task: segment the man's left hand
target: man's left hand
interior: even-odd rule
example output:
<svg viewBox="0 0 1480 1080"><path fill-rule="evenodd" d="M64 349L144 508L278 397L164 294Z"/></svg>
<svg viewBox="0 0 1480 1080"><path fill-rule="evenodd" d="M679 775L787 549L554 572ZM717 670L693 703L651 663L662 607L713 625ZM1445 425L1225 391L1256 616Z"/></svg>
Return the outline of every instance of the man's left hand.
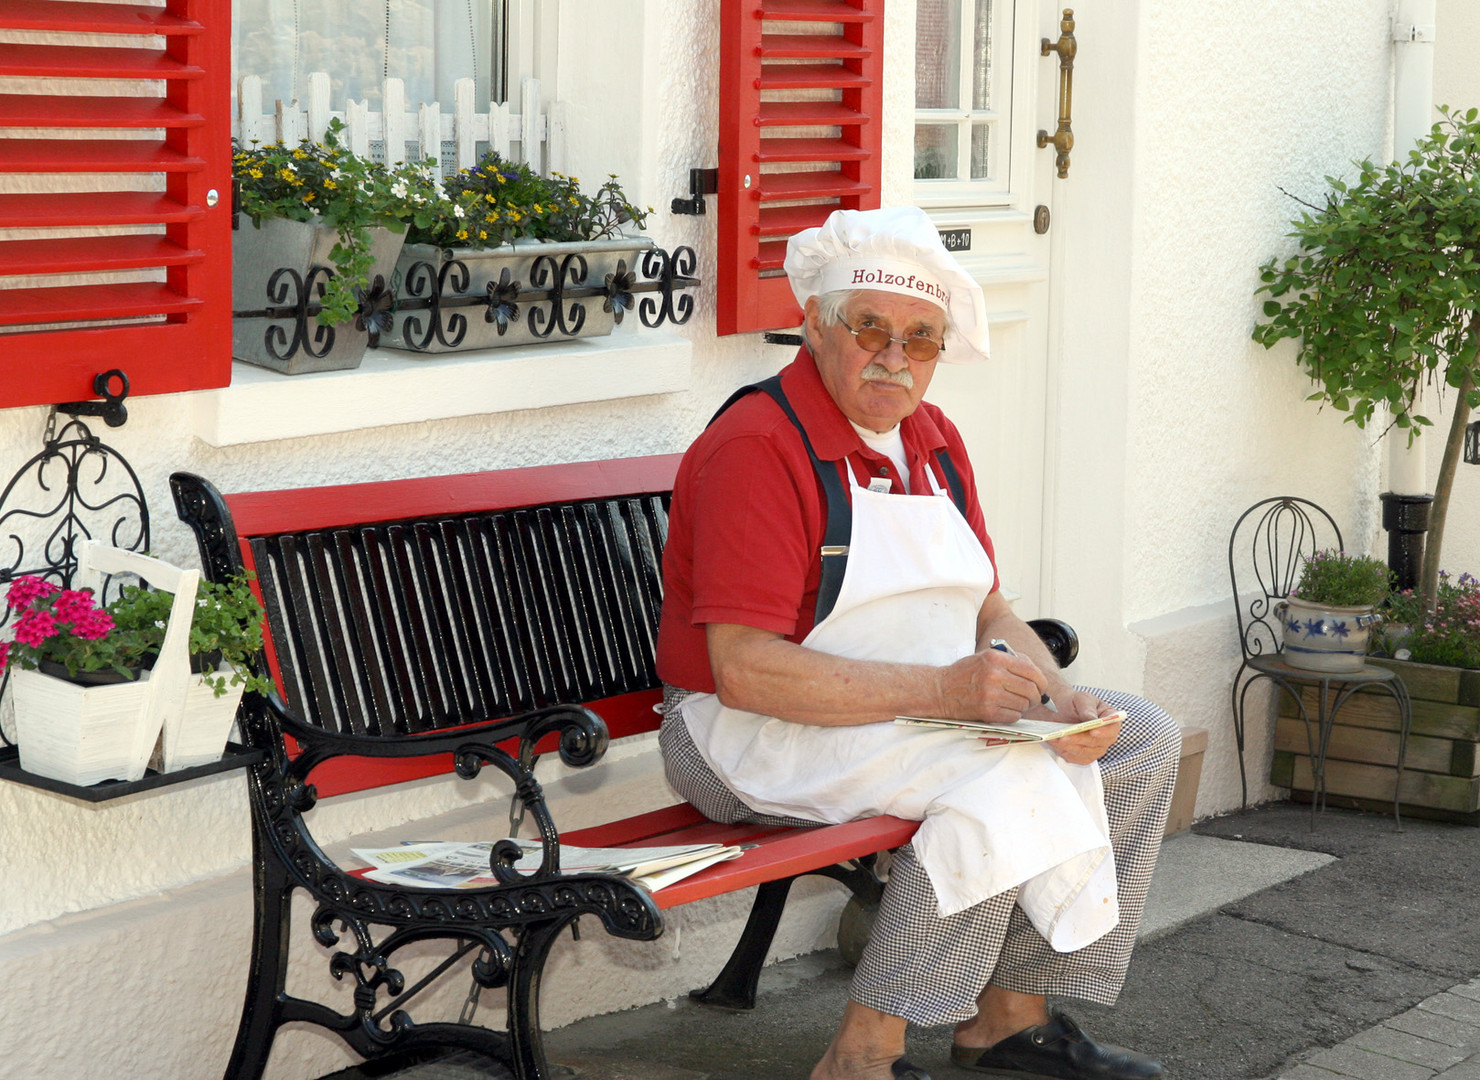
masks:
<svg viewBox="0 0 1480 1080"><path fill-rule="evenodd" d="M1121 722L1116 721L1087 731L1054 740L1049 744L1061 757L1073 764L1085 765L1100 759L1117 740ZM1065 723L1077 723L1110 714L1115 710L1092 694L1076 691L1069 695L1055 698L1060 711L1056 714L1042 708L1031 710L1029 714L1035 718Z"/></svg>

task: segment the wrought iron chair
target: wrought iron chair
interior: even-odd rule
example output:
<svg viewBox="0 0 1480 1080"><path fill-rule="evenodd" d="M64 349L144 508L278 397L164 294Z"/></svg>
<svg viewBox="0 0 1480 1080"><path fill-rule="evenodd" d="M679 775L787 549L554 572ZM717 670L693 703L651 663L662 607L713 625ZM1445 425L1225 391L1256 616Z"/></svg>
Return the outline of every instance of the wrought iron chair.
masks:
<svg viewBox="0 0 1480 1080"><path fill-rule="evenodd" d="M1284 657L1276 607L1298 582L1304 560L1317 550L1342 546L1341 532L1327 511L1308 500L1287 495L1260 500L1239 516L1229 540L1229 568L1243 660L1232 685L1231 700L1239 762L1243 804L1247 806L1247 780L1244 763L1246 698L1252 685L1266 679L1291 697L1305 726L1312 773L1312 828L1316 810L1324 807L1326 799L1325 772L1326 756L1336 715L1353 694L1363 692L1387 694L1395 701L1399 712L1400 730L1393 798L1395 820L1401 829L1400 788L1411 723L1411 708L1405 684L1393 671L1367 662L1356 672L1328 673L1292 667ZM1316 716L1310 716L1301 689L1318 688Z"/></svg>

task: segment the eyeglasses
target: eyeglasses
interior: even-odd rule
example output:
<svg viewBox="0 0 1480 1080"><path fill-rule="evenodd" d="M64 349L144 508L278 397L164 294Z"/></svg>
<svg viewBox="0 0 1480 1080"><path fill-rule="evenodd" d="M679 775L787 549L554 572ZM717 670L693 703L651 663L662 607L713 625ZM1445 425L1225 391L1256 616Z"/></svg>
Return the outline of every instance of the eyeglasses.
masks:
<svg viewBox="0 0 1480 1080"><path fill-rule="evenodd" d="M859 347L870 353L880 353L887 349L891 341L900 343L907 358L917 362L928 362L934 360L944 349L944 345L926 337L895 338L882 328L875 326L867 326L856 330L840 319L839 321L849 333L853 335Z"/></svg>

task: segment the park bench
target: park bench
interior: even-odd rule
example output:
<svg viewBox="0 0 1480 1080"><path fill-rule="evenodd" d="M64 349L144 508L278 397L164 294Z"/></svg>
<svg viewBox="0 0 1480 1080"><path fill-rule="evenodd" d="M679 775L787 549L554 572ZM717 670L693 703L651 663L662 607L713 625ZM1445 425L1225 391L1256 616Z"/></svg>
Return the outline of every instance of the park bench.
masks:
<svg viewBox="0 0 1480 1080"><path fill-rule="evenodd" d="M805 873L832 876L869 905L881 891L872 857L909 841L918 823L887 817L809 828L715 824L685 803L591 828L558 834L533 771L539 755L555 751L571 767L596 763L610 740L656 730L661 689L653 668L667 513L678 454L460 475L222 496L203 478L179 472L170 479L178 511L197 536L205 574L213 580L251 570L268 614L265 659L280 691L268 699L248 694L239 717L244 741L269 753L248 775L252 820L255 915L248 988L227 1078L260 1078L278 1028L303 1020L335 1032L366 1059L454 1046L502 1060L520 1080L549 1078L541 1041L538 1000L542 968L554 940L581 915L618 937L648 941L662 934L664 909L759 885L750 917L730 960L710 987L693 995L706 1003L748 1009L792 881ZM489 765L505 773L543 841L542 867L526 876L495 859L496 887L454 892L383 885L340 867L316 844L303 815L320 799L452 771L468 779ZM413 1020L396 951L427 939L446 940L452 964L466 959L479 986L505 989L507 1027ZM618 876L560 873L558 845L639 846L714 841L755 847L654 894ZM288 994L285 987L293 894L301 889L316 907L308 929L331 954L328 974L353 986L353 1011ZM1066 665L1077 645L1068 626L1047 619L1034 626ZM486 839L503 834L495 820Z"/></svg>

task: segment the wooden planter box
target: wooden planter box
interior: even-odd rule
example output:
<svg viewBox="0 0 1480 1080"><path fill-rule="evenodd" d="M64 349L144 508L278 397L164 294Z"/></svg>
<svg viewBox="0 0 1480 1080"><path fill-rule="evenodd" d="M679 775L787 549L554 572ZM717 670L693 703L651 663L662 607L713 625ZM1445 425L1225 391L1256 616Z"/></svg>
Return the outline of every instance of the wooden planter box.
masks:
<svg viewBox="0 0 1480 1080"><path fill-rule="evenodd" d="M1412 723L1400 793L1403 815L1480 824L1480 671L1373 658L1373 662L1399 672L1412 699ZM1385 694L1357 694L1343 705L1333 726L1326 759L1327 805L1391 812L1400 726L1396 704ZM1296 708L1286 695L1280 693L1270 782L1292 789L1292 798L1309 802L1313 785L1306 730ZM1304 704L1311 717L1316 715L1318 690L1306 688Z"/></svg>

